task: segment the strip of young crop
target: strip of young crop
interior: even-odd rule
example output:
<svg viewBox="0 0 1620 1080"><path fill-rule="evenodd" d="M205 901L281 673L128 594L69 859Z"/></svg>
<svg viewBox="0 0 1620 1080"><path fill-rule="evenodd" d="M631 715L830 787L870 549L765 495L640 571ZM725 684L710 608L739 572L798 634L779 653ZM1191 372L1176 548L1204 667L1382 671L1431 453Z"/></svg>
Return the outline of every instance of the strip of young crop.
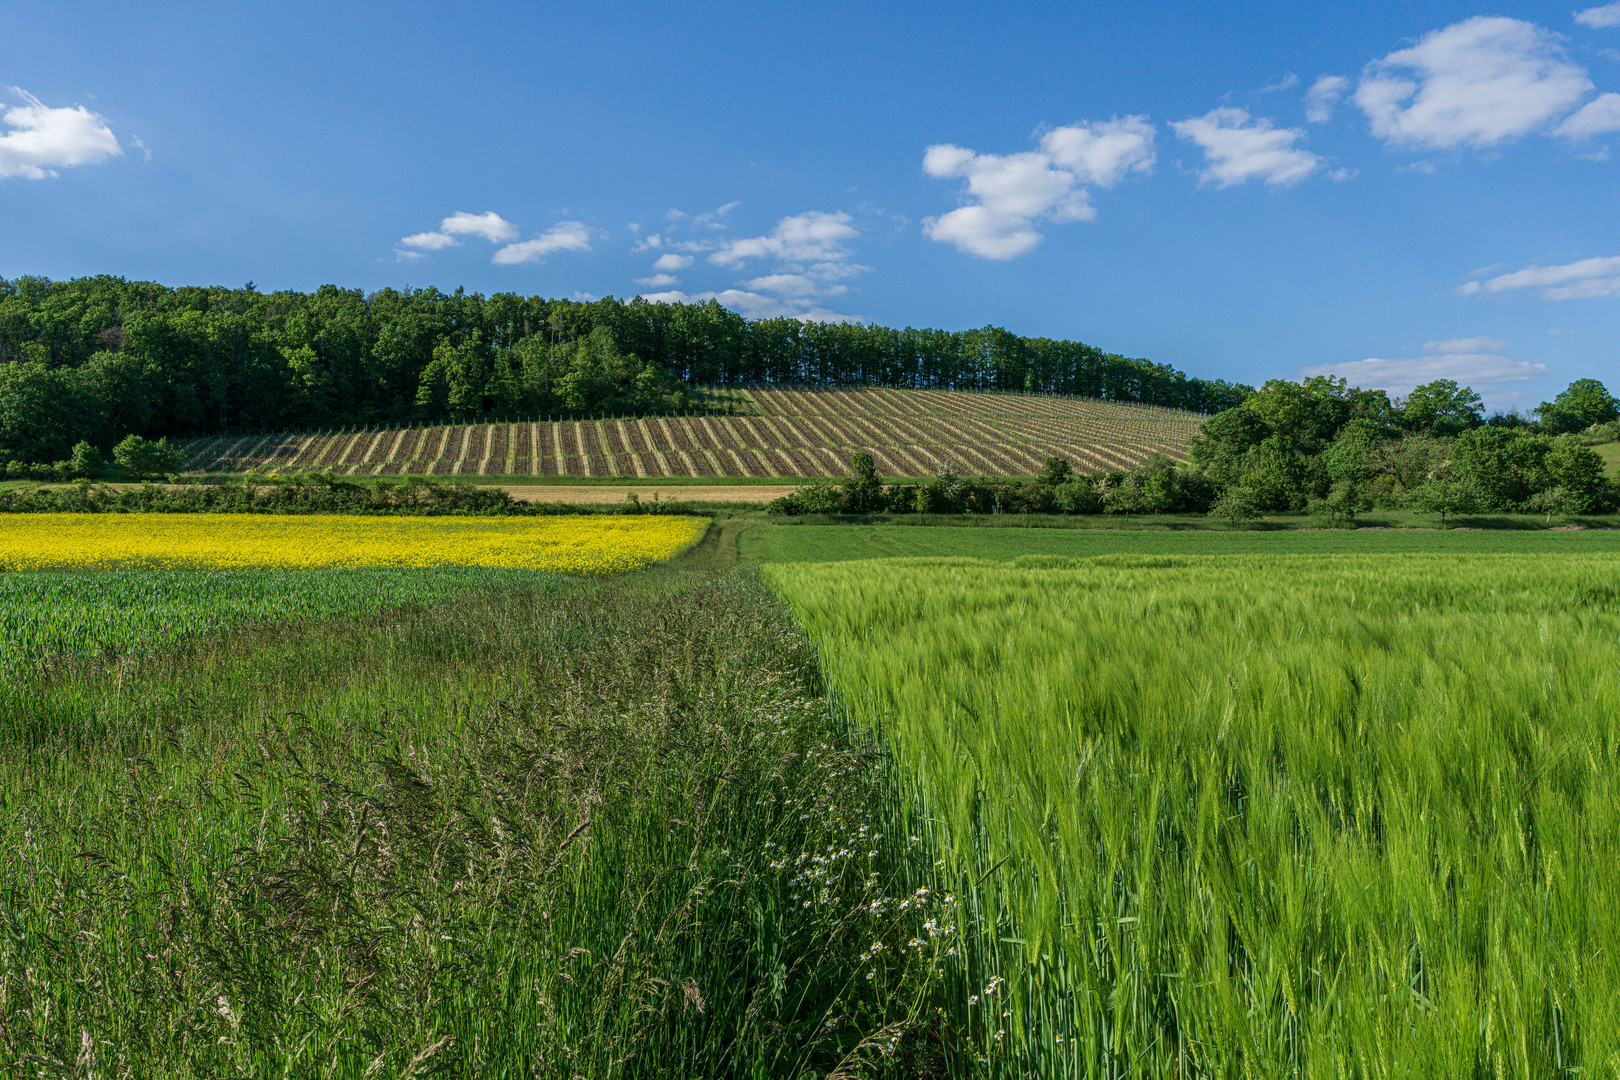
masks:
<svg viewBox="0 0 1620 1080"><path fill-rule="evenodd" d="M779 604L745 571L722 577L656 573L604 584L505 588L389 617L226 635L211 646L36 671L9 695L0 728L0 1052L25 1075L404 1077L430 1073L558 1078L938 1075L943 1038L936 989L959 968L956 908L937 889L896 808L880 757L819 700L813 650Z"/></svg>
<svg viewBox="0 0 1620 1080"><path fill-rule="evenodd" d="M1021 568L958 560L772 566L768 574L808 626L838 695L855 716L885 732L973 916L963 925L974 977L953 1010L1000 1076L1427 1077L1604 1075L1620 1060L1620 920L1620 671L1612 662L1620 615L1616 555L1427 557L1048 557ZM1006 979L1005 1001L970 996L993 979Z"/></svg>
<svg viewBox="0 0 1620 1080"><path fill-rule="evenodd" d="M124 655L136 650L160 648L242 625L262 625L361 615L443 600L469 589L523 586L550 581L550 574L495 568L456 567L415 569L343 569L284 571L110 571L94 573L9 573L0 576L0 681L15 678L19 669L45 659L72 656Z"/></svg>

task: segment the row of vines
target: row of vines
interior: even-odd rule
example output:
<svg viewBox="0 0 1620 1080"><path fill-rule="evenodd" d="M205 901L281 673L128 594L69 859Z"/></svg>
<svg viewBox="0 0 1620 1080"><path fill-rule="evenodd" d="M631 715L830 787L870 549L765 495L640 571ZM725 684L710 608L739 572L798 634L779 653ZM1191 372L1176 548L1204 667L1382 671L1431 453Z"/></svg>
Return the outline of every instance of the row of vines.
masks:
<svg viewBox="0 0 1620 1080"><path fill-rule="evenodd" d="M1202 416L1170 409L1077 399L864 388L844 390L757 389L735 400L757 416L693 415L629 419L553 420L396 428L368 428L196 440L185 444L186 468L198 472L287 472L320 470L342 475L665 477L693 476L807 477L844 475L850 452L871 451L881 472L896 476L928 476L946 467L972 475L1028 475L1051 453L1065 457L1083 473L1125 468L1156 451L1181 460Z"/></svg>

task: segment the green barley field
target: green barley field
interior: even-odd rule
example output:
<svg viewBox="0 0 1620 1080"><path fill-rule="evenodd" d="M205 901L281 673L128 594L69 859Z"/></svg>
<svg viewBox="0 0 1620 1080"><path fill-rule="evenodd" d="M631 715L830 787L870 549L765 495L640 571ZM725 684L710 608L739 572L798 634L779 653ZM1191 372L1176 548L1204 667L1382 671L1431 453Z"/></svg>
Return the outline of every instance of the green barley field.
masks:
<svg viewBox="0 0 1620 1080"><path fill-rule="evenodd" d="M888 742L918 825L961 895L968 972L949 1008L964 1049L989 1075L1059 1077L1596 1077L1620 1072L1620 762L1620 556L1592 554L1184 555L1026 556L1011 563L932 559L769 565L766 575L810 631L837 704ZM975 988L1006 979L994 997Z"/></svg>

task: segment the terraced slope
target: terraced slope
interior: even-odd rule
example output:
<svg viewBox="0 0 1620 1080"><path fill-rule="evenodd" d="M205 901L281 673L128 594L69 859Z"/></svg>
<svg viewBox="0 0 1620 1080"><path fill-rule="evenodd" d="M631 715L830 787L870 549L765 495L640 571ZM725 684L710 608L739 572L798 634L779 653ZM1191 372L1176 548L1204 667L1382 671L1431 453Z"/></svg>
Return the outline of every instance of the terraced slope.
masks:
<svg viewBox="0 0 1620 1080"><path fill-rule="evenodd" d="M755 387L725 395L749 415L526 422L368 429L193 440L184 445L188 471L224 472L329 470L342 475L485 475L662 477L667 476L803 477L844 475L852 451L869 450L883 475L924 477L947 465L964 475L1030 475L1048 453L1065 456L1080 472L1095 472L1126 467L1157 451L1181 460L1204 415L1144 405L1029 395L871 388L799 390Z"/></svg>

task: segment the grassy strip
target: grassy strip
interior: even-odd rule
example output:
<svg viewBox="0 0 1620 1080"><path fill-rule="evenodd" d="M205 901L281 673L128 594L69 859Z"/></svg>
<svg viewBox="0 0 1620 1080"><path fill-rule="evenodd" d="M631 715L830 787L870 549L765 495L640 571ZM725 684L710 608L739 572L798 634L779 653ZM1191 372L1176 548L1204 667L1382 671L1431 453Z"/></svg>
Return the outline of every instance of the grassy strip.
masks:
<svg viewBox="0 0 1620 1080"><path fill-rule="evenodd" d="M947 1045L930 1005L955 960L954 910L925 892L927 863L901 829L881 758L818 698L814 652L785 611L746 569L719 576L662 570L602 583L513 587L359 619L221 634L108 662L61 663L0 687L0 1073L205 1077L250 1075L403 1076L792 1076L852 1069L935 1070Z"/></svg>
<svg viewBox="0 0 1620 1080"><path fill-rule="evenodd" d="M880 558L947 557L1005 561L1024 556L1086 557L1109 554L1190 555L1295 554L1391 555L1428 553L1473 554L1542 553L1546 555L1620 553L1620 530L1557 531L1541 530L1349 530L1193 531L1039 528L930 528L911 525L781 525L771 522L756 522L735 533L735 548L742 561L771 563L844 561Z"/></svg>
<svg viewBox="0 0 1620 1080"><path fill-rule="evenodd" d="M1603 1075L1620 1059L1620 922L1620 676L1611 660L1620 618L1616 555L1202 558L1133 555L1015 567L929 560L768 567L767 573L808 624L841 697L861 720L886 731L962 890L971 972L1007 978L1007 1003L954 1002L961 1025L1003 1076L1391 1077Z"/></svg>
<svg viewBox="0 0 1620 1080"><path fill-rule="evenodd" d="M138 649L163 648L186 639L215 634L234 627L357 616L444 600L465 590L507 587L546 588L556 578L526 570L451 567L423 569L361 569L216 571L150 570L0 574L0 669L9 672L49 657L119 655Z"/></svg>

